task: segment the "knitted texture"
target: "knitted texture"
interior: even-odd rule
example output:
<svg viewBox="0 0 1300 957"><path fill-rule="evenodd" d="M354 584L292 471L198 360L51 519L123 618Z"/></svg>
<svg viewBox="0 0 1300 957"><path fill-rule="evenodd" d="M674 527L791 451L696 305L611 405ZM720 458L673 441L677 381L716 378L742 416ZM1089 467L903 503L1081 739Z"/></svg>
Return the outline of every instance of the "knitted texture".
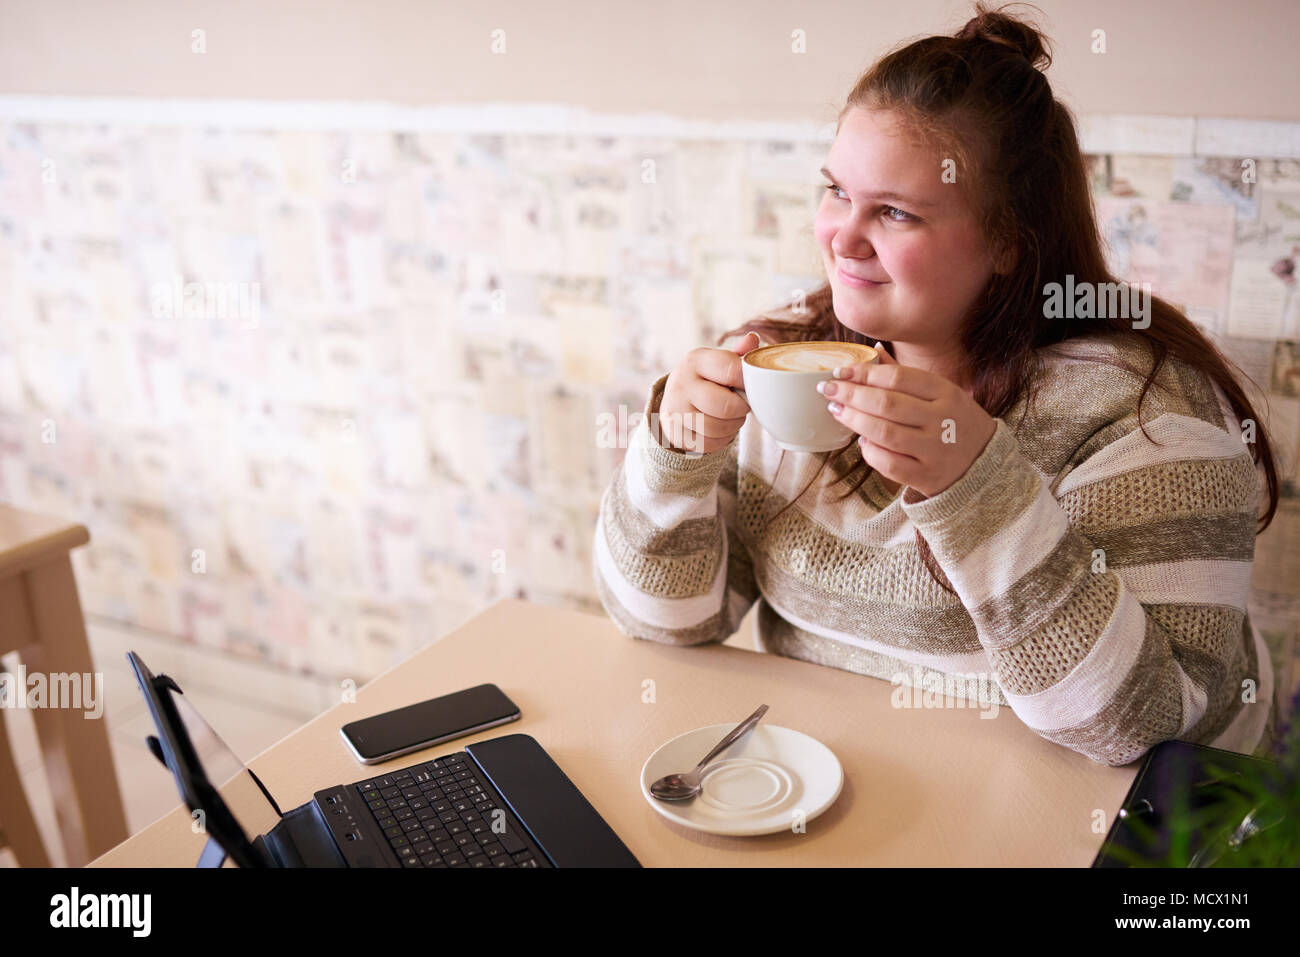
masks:
<svg viewBox="0 0 1300 957"><path fill-rule="evenodd" d="M1145 372L1151 364L1149 351L1134 340L1092 335L1046 352L1032 405L1024 398L1001 419L983 452L952 486L929 498L907 486L891 496L875 473L850 497L840 475L861 476L861 453L855 442L780 517L774 517L813 477L821 457L804 453L782 452L751 415L727 447L702 455L668 450L652 433L667 374L651 385L642 418L602 500L595 531L593 574L598 596L617 627L630 636L685 646L726 640L757 600L759 649L937 692L972 704L1009 706L1036 734L1110 766L1131 763L1160 741L1175 738L1251 754L1268 750L1277 716L1271 662L1247 611L1261 485L1237 419L1218 385L1178 360L1168 358L1142 402L1140 430L1137 401L1144 379L1099 359L1108 353ZM919 529L955 595L942 588L921 561L914 538Z"/></svg>

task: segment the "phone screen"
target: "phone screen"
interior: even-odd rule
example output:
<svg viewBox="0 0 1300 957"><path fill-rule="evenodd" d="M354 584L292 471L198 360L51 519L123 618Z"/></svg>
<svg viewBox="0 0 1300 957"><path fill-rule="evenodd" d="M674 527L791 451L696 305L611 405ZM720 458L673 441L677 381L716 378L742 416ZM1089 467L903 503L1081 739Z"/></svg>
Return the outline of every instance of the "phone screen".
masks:
<svg viewBox="0 0 1300 957"><path fill-rule="evenodd" d="M363 762L370 763L466 735L519 717L519 708L494 684L485 684L349 723L341 728L344 737Z"/></svg>

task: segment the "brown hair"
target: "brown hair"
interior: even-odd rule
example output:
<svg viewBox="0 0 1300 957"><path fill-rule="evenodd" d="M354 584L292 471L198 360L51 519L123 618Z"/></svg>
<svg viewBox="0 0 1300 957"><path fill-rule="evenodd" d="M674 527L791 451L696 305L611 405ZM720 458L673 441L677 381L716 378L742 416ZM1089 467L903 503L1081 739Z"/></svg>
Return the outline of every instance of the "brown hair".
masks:
<svg viewBox="0 0 1300 957"><path fill-rule="evenodd" d="M977 2L974 15L954 36L931 36L904 45L880 59L857 80L840 114L836 129L851 109L892 110L902 117L909 132L951 156L968 175L957 177L991 250L1010 251L1015 260L1005 272L996 272L962 321L962 380L973 383L972 397L994 418L1014 408L1043 367L1036 350L1101 331L1139 339L1149 344L1154 362L1137 401L1140 429L1142 401L1168 356L1179 359L1218 382L1239 418L1255 420L1257 434L1252 456L1266 473L1269 505L1257 535L1271 524L1281 491L1271 442L1231 369L1246 377L1192 322L1167 301L1151 296L1150 325L1139 334L1125 317L1046 319L1040 290L1072 273L1075 283L1117 283L1108 270L1096 223L1086 167L1069 110L1055 98L1042 71L1052 62L1037 27ZM844 326L835 315L828 281L809 294L805 302L780 308L806 318L789 320L765 313L718 337L718 342L753 329L769 342L827 340L874 344L872 340ZM915 537L922 561L940 586L953 591L918 529ZM847 483L860 464L863 472L840 500L854 494L870 475L871 467L864 460L838 477ZM853 442L823 456L817 473L796 499L802 495L827 465L852 446ZM1103 359L1141 376L1145 374L1120 360Z"/></svg>

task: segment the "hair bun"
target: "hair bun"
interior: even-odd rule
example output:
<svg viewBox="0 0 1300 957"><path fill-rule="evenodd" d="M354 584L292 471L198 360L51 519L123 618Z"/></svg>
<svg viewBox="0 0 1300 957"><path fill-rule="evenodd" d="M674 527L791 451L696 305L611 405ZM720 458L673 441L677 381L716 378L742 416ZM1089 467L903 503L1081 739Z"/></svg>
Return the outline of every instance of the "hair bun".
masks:
<svg viewBox="0 0 1300 957"><path fill-rule="evenodd" d="M1035 69L1044 70L1051 64L1051 56L1037 27L1030 23L1005 14L1005 6L991 12L982 1L976 5L976 15L967 22L955 36L960 39L988 41L1009 48L1025 58Z"/></svg>

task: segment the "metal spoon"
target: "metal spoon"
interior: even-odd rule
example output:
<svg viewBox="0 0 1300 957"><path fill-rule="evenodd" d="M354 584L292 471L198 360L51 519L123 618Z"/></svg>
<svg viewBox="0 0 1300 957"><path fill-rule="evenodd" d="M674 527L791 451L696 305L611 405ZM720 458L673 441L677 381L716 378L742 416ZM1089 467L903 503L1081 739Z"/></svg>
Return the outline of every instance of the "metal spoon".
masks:
<svg viewBox="0 0 1300 957"><path fill-rule="evenodd" d="M652 783L650 789L653 796L661 800L672 801L690 800L701 791L702 770L710 761L757 725L769 707L765 703L733 730L690 771L684 774L669 774Z"/></svg>

